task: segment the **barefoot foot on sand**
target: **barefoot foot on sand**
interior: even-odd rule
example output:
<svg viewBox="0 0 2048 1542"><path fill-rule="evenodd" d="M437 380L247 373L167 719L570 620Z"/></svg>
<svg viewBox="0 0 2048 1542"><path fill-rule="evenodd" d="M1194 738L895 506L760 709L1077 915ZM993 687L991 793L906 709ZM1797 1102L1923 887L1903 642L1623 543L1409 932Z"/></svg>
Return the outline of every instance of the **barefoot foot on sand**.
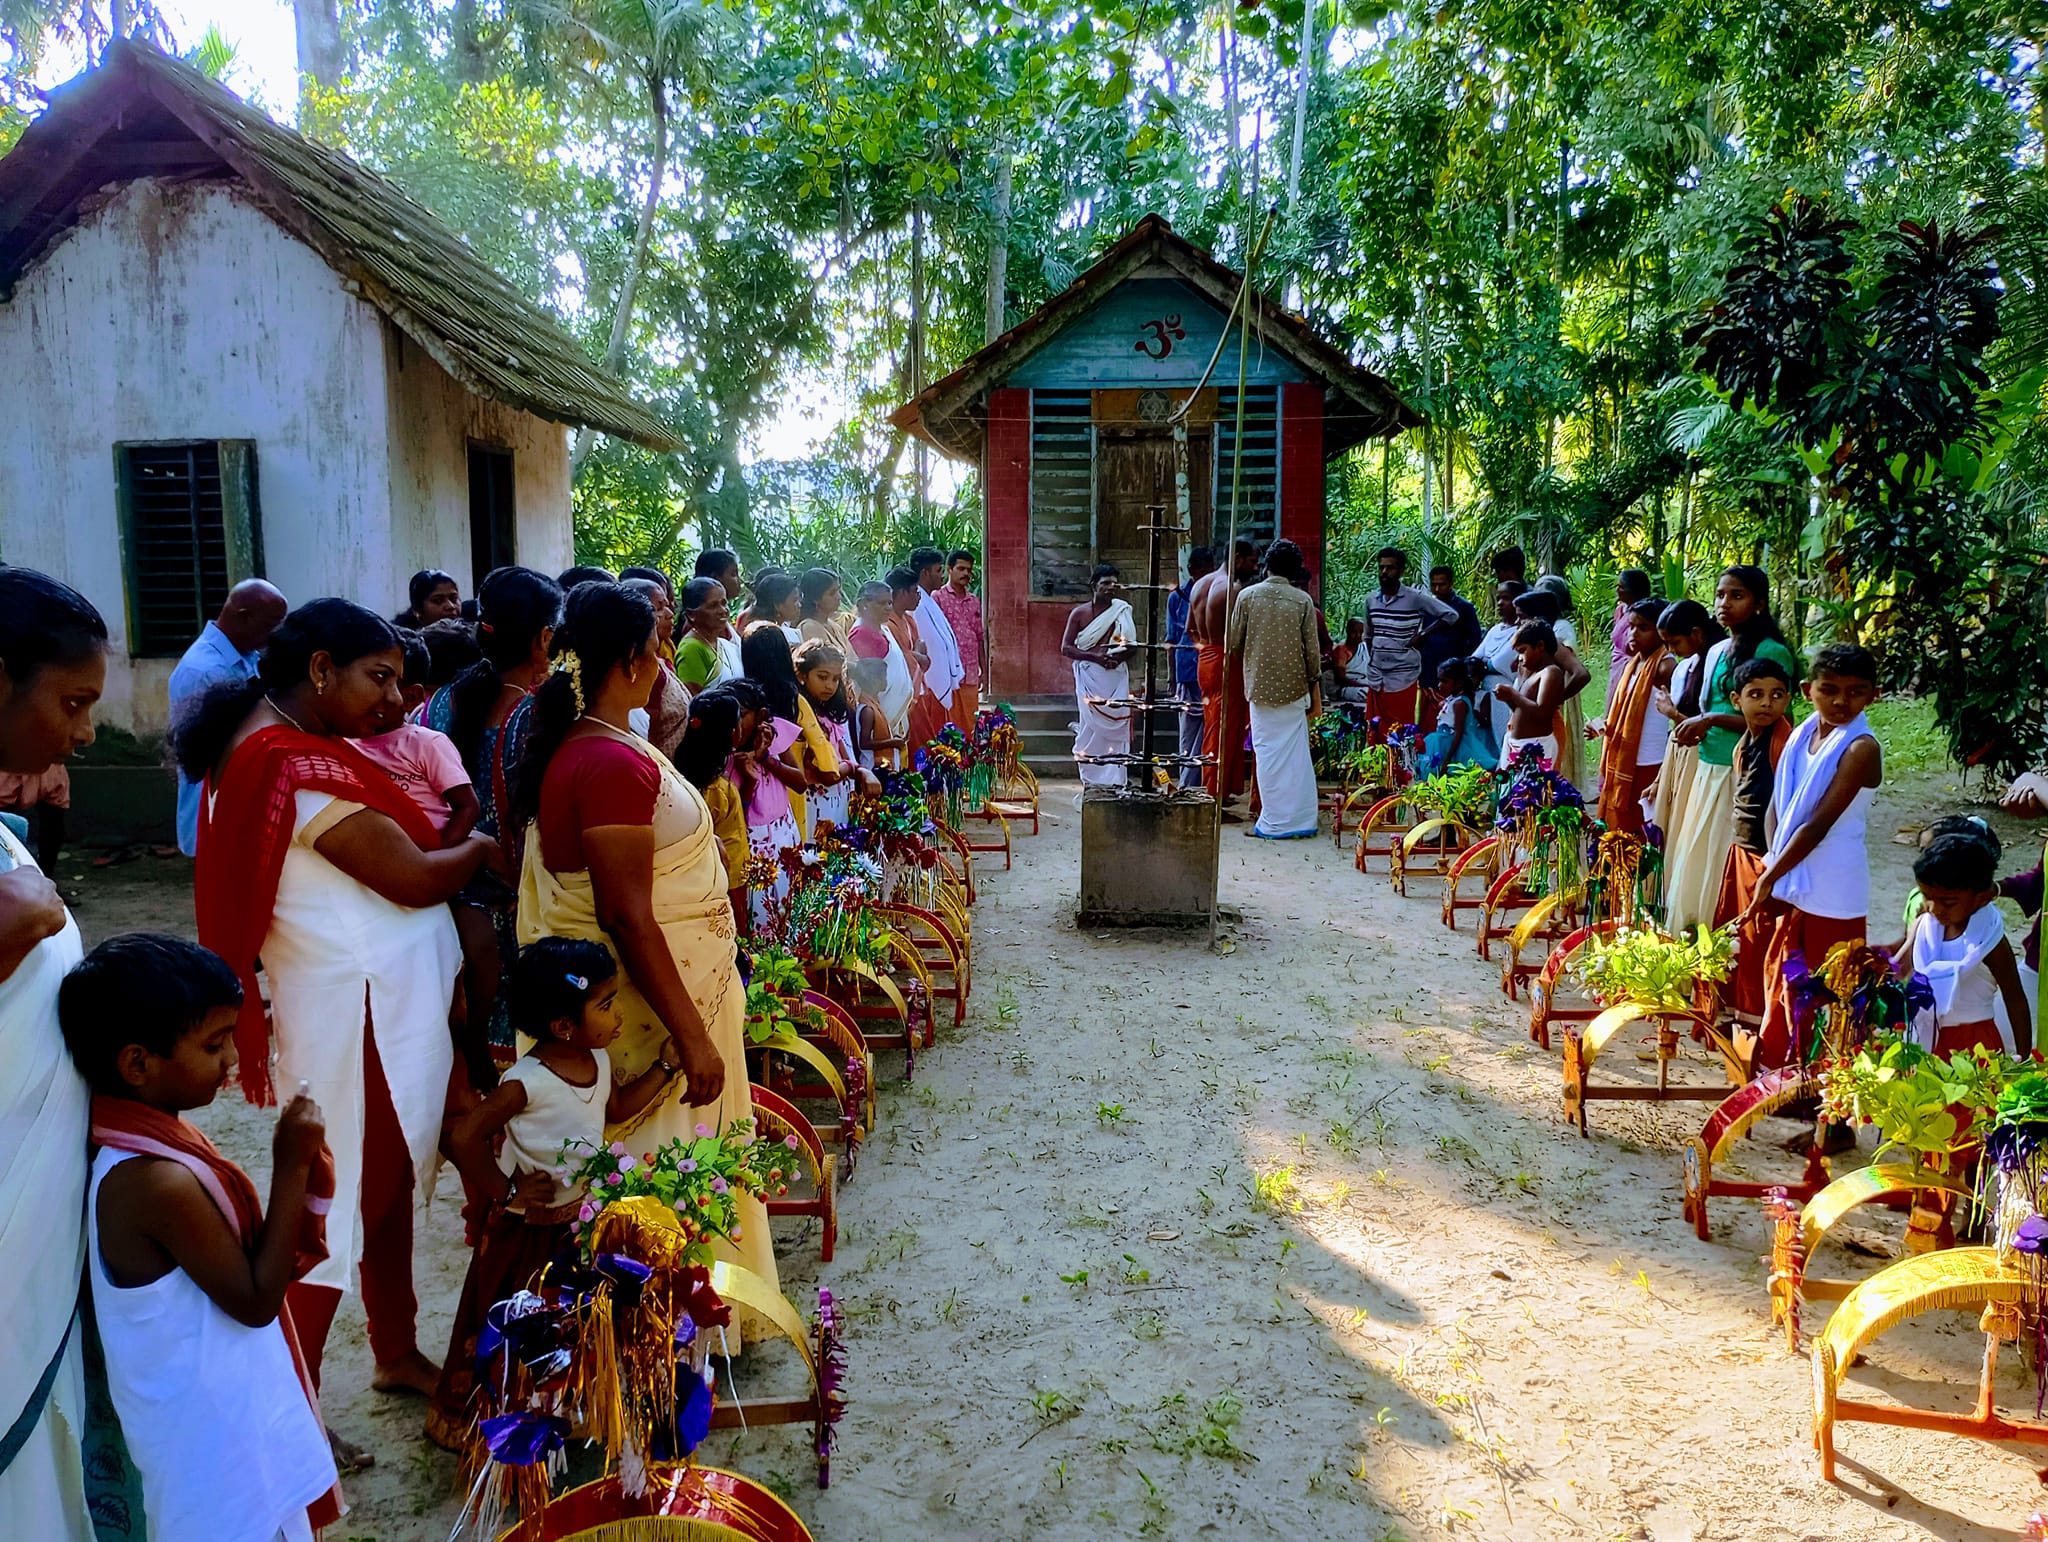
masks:
<svg viewBox="0 0 2048 1542"><path fill-rule="evenodd" d="M441 1369L416 1349L393 1361L378 1365L373 1373L372 1385L375 1390L386 1393L414 1393L431 1397L438 1384Z"/></svg>

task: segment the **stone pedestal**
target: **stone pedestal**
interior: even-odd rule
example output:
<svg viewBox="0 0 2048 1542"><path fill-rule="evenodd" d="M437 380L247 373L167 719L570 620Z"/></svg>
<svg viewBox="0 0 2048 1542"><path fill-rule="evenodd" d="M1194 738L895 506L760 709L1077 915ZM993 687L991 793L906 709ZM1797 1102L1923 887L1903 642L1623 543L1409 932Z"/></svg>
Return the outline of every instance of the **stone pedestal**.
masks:
<svg viewBox="0 0 2048 1542"><path fill-rule="evenodd" d="M1215 804L1204 792L1185 792L1169 799L1125 797L1113 789L1086 788L1081 809L1082 856L1078 922L1085 926L1208 926L1216 892Z"/></svg>

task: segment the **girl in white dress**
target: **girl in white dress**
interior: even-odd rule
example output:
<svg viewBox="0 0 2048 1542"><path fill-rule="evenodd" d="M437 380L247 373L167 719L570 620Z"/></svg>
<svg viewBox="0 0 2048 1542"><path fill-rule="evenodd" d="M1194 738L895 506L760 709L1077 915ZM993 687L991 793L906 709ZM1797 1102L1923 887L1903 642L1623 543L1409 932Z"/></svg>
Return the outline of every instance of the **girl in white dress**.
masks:
<svg viewBox="0 0 2048 1542"><path fill-rule="evenodd" d="M489 1307L531 1284L552 1259L573 1248L572 1226L585 1195L567 1176L604 1145L606 1125L633 1118L677 1075L678 1057L670 1044L637 1077L615 1081L608 1049L621 1034L618 963L601 942L546 936L520 950L507 984L517 1030L531 1045L484 1101L458 1121L450 1139L451 1155L473 1193L497 1195L469 1265L442 1374L427 1419L427 1435L446 1449L462 1450L471 1429L476 1342Z"/></svg>

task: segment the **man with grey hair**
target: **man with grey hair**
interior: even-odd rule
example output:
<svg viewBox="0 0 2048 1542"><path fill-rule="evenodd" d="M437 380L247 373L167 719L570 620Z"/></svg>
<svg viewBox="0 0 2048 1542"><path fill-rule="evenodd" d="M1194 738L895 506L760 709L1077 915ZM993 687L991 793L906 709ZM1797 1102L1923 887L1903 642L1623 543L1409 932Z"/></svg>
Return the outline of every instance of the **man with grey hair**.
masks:
<svg viewBox="0 0 2048 1542"><path fill-rule="evenodd" d="M233 586L215 620L208 622L174 667L168 683L169 720L174 727L191 705L212 687L226 681L244 681L255 676L261 651L289 609L283 592L260 578L249 578ZM195 855L202 785L178 771L177 844L187 857Z"/></svg>

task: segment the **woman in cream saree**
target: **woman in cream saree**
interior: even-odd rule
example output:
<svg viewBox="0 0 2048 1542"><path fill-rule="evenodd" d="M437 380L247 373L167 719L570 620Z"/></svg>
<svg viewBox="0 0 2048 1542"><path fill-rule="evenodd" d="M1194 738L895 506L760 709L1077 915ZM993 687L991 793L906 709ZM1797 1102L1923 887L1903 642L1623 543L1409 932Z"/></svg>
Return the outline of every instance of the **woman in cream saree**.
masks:
<svg viewBox="0 0 2048 1542"><path fill-rule="evenodd" d="M606 634L639 628L640 616L607 617L619 590L595 584L572 595L562 658L574 661L543 689L580 705L566 729L537 730L525 773L540 772L540 786L521 797L535 815L528 827L519 893L518 936L523 945L549 935L600 941L622 961L618 1007L624 1030L610 1051L615 1076L629 1078L680 1049L684 1070L646 1111L606 1133L640 1153L695 1134L699 1125L720 1131L752 1114L744 1055L745 988L739 976L728 880L711 814L700 793L648 742L615 721L652 682L652 649L621 658ZM779 1289L765 1206L757 1198L744 1202L738 1238L717 1245L717 1254ZM658 978L662 957L649 957L649 943L672 965L687 1000L664 1012L655 1005L671 987ZM735 1323L746 1340L763 1336L759 1324L736 1311ZM612 855L621 843L644 852L651 833L651 862ZM637 928L631 940L613 934L601 917ZM689 1087L716 1085L707 1101L692 1104ZM708 1048L721 1069L707 1072Z"/></svg>

